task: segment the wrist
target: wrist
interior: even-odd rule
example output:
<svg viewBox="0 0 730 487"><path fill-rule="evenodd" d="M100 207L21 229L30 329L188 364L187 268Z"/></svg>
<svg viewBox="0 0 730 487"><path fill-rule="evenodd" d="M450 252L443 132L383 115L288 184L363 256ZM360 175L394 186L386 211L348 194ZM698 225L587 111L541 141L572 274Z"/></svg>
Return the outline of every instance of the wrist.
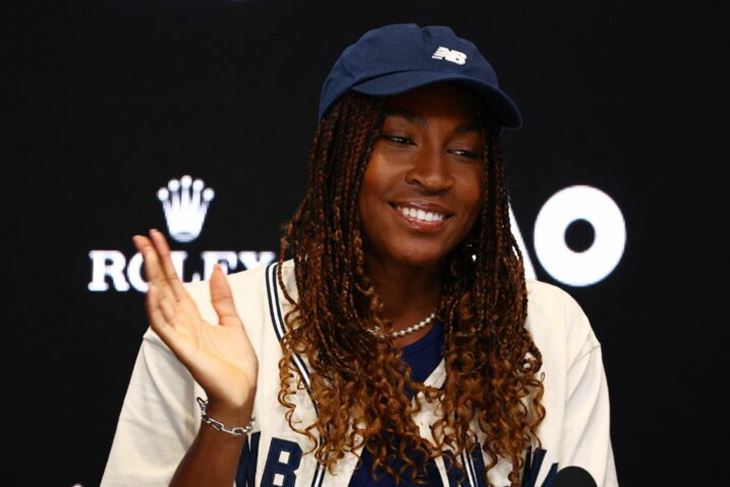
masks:
<svg viewBox="0 0 730 487"><path fill-rule="evenodd" d="M206 392L205 403L206 401L208 414L214 417L219 417L228 421L238 422L250 420L252 414L255 394L255 389L244 395L238 396L223 395Z"/></svg>
<svg viewBox="0 0 730 487"><path fill-rule="evenodd" d="M248 433L252 430L255 419L252 415L252 406L248 405L243 407L235 408L229 407L213 402L210 403L202 398L196 398L201 411L201 421L219 431L236 436Z"/></svg>

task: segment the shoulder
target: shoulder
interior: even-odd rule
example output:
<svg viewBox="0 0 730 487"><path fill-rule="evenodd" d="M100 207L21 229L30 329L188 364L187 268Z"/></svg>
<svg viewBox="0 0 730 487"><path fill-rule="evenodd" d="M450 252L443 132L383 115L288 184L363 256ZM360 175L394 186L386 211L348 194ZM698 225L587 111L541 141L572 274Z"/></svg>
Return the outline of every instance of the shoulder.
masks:
<svg viewBox="0 0 730 487"><path fill-rule="evenodd" d="M538 347L544 353L556 350L563 350L567 355L575 357L600 346L588 318L580 304L565 290L555 285L535 280L527 280L528 309L526 326L530 331Z"/></svg>
<svg viewBox="0 0 730 487"><path fill-rule="evenodd" d="M541 281L533 280L527 280L528 313L555 316L562 316L567 319L575 319L585 315L579 303L566 291L558 286Z"/></svg>
<svg viewBox="0 0 730 487"><path fill-rule="evenodd" d="M228 275L229 284L234 288L242 287L245 288L252 286L259 286L271 279L278 280L276 272L279 265L276 261L266 265L262 265L255 268L237 272ZM290 281L293 281L294 267L294 261L290 259L284 261L281 265L284 282L288 285Z"/></svg>
<svg viewBox="0 0 730 487"><path fill-rule="evenodd" d="M596 481L594 485L611 486L617 485L613 456L610 439L610 411L607 385L600 344L593 331L589 320L578 302L565 290L555 285L536 281L528 281L528 316L526 324L541 355L544 392L542 403L547 413L539 428L541 447L544 451L543 466L557 464L560 469L570 466L579 466L587 470ZM537 482L549 479L551 474L543 468Z"/></svg>

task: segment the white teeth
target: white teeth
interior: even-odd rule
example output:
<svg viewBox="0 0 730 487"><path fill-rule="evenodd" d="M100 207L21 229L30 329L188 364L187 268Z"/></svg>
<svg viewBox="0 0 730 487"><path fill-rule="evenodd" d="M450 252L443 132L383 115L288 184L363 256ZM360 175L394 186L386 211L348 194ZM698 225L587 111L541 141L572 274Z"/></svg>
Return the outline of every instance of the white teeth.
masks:
<svg viewBox="0 0 730 487"><path fill-rule="evenodd" d="M410 207L397 207L398 211L400 211L404 216L408 218L415 219L427 222L442 221L445 217L445 215L440 213L434 212L428 212L423 210Z"/></svg>

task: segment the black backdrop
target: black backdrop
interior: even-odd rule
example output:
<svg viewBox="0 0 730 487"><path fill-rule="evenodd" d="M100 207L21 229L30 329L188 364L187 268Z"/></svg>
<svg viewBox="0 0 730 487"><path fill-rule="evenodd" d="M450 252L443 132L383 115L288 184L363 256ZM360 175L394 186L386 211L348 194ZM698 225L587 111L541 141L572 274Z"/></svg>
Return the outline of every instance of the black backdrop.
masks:
<svg viewBox="0 0 730 487"><path fill-rule="evenodd" d="M11 84L5 112L11 122L4 132L2 187L6 279L2 324L5 330L3 409L12 462L5 462L7 485L98 485L144 325L142 292L91 292L92 250L118 250L127 260L134 254L130 236L151 227L166 228L157 189L185 173L202 179L216 191L200 238L174 248L187 251L186 278L203 268L199 257L203 250L276 251L279 229L302 195L320 84L339 51L370 27L398 21L449 25L478 44L497 69L501 83L523 109L524 128L503 133L516 217L538 277L567 289L585 308L601 341L612 400L612 436L621 485L727 485L721 462L730 454L722 396L728 331L723 307L725 259L722 208L727 98L722 70L727 61L727 41L721 33L722 3L683 5L622 0L590 2L453 1L350 2L318 1L112 1L6 5L4 79ZM582 183L607 192L620 207L628 229L625 250L615 269L603 280L582 288L555 281L541 266L532 244L533 225L541 207L556 191Z"/></svg>

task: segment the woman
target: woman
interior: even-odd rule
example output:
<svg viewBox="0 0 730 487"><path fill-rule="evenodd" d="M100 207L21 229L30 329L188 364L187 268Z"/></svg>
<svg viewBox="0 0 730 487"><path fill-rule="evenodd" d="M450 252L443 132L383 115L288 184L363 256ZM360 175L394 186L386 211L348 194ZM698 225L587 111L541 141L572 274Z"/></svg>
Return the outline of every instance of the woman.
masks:
<svg viewBox="0 0 730 487"><path fill-rule="evenodd" d="M539 282L526 283L520 253L509 228L508 194L499 141L500 127L518 127L522 121L516 105L498 86L494 71L475 46L446 27L397 24L371 30L343 52L322 87L320 121L310 156L310 188L283 235L278 264L225 276L218 267L207 284L182 285L175 273L166 241L158 231L134 238L150 282L146 304L150 324L134 369L102 484L107 485L367 485L550 485L562 471L582 472L600 485L617 485L610 441L608 396L599 345L579 305L558 288Z"/></svg>

